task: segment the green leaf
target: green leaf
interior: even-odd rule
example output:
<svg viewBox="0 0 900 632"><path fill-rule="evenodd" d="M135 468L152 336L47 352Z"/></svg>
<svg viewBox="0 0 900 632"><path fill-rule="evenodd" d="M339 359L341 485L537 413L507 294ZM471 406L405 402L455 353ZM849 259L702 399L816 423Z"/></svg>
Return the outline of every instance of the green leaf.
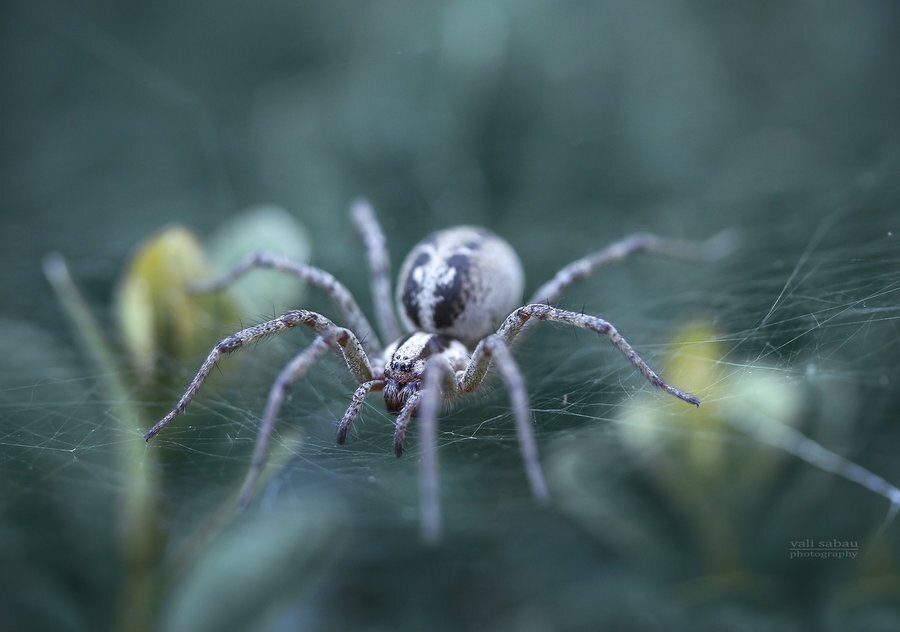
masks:
<svg viewBox="0 0 900 632"><path fill-rule="evenodd" d="M308 262L310 254L310 240L307 230L290 214L277 206L261 205L252 207L242 214L224 224L209 242L207 251L213 268L218 274L224 274L242 259L253 252L264 251L284 256L301 263ZM232 286L231 293L238 302L242 318L256 320L263 314L280 313L298 306L304 295L305 285L303 281L282 272L267 270L256 270L242 277Z"/></svg>
<svg viewBox="0 0 900 632"><path fill-rule="evenodd" d="M259 629L271 611L299 593L317 576L333 549L339 532L335 527L334 513L317 502L315 506L291 507L263 513L235 525L210 544L204 556L191 568L191 572L181 584L175 586L170 603L164 614L162 629L192 632Z"/></svg>

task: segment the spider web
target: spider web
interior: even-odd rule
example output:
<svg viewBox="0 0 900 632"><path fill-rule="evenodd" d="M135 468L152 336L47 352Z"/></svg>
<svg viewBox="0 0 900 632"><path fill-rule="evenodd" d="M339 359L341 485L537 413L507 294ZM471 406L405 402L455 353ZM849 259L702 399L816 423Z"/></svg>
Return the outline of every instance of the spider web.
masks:
<svg viewBox="0 0 900 632"><path fill-rule="evenodd" d="M788 564L789 538L858 540L896 569L899 547L888 497L899 483L900 277L895 99L872 94L887 71L877 64L858 74L859 59L897 57L890 29L861 9L847 12L872 35L870 47L839 39L819 15L822 50L843 41L836 78L872 97L868 106L834 105L853 119L842 133L815 119L796 124L790 98L773 99L761 121L740 106L741 89L721 86L719 72L761 72L723 41L711 41L701 26L728 20L660 7L680 59L696 70L677 91L713 93L727 115L673 107L670 121L649 103L675 88L643 66L630 44L601 37L590 69L571 67L565 50L540 42L519 49L541 23L552 29L576 29L579 14L550 19L537 1L518 13L508 6L479 16L481 49L459 44L476 9L442 9L440 38L402 25L439 19L425 9L409 17L396 8L376 39L346 48L304 32L317 51L244 44L238 66L191 67L160 48L167 37L187 51L189 37L162 24L200 22L210 11L199 2L170 22L144 7L146 23L86 1L77 10L51 3L11 3L3 57L42 44L30 67L30 93L16 104L22 125L50 125L45 141L23 134L3 147L9 208L38 211L5 217L3 315L0 331L0 504L4 603L22 625L39 611L46 628L82 629L116 620L104 596L128 577L121 515L151 480L147 536L165 534L154 555L176 571L159 602L163 621L189 621L172 586L196 586L219 533L294 506L309 524L309 548L331 553L330 567L296 562L316 587L287 596L272 589L270 630L293 620L326 623L392 622L401 606L372 584L402 582L420 604L410 620L430 621L428 605L459 623L468 616L434 598L469 582L502 585L494 605L479 591L465 594L507 624L537 590L550 610L576 597L561 595L579 579L602 594L609 560L627 577L625 590L667 604L653 586L710 574L695 546L711 520L665 482L667 463L695 464L716 450L731 460L698 480L733 525L756 509L758 533L735 536L748 574L806 580L821 568ZM656 392L606 340L558 325L540 324L515 351L528 387L535 432L557 504L543 509L530 499L507 395L498 378L441 414L439 451L443 512L450 545L432 557L418 549L418 434L414 423L403 459L391 452L392 421L378 396L370 396L346 446L335 446L334 429L355 386L338 359L328 356L294 388L275 429L267 474L248 517L234 518L227 511L250 461L268 391L279 370L311 337L294 331L227 358L188 411L145 448L138 443L143 427L122 421L126 400L150 423L170 408L197 367L168 363L165 388L110 393L108 373L87 354L40 274L40 256L61 249L104 332L115 332L108 312L115 279L134 244L166 221L187 222L204 235L243 201L284 200L318 238L312 260L345 282L372 318L364 266L343 210L349 193L372 195L388 235L394 270L414 242L430 230L457 223L486 225L517 247L532 291L567 262L637 230L697 240L731 228L740 239L736 252L714 263L682 263L641 254L568 290L559 307L598 314L614 323L648 363L668 379L686 348L675 338L694 322L709 328L719 348L711 408L748 407L735 391L762 376L773 385L751 408L787 392L801 404L768 432L744 416L705 426L684 425L682 405ZM66 56L93 91L106 89L105 119L94 120L91 102L49 100ZM791 594L788 610L800 619L820 600L865 575L861 567L831 566L828 580ZM560 81L572 103L532 94L520 103L534 58L549 87ZM462 78L455 105L427 83L434 58L444 59L447 86ZM234 11L214 36L219 45L250 38ZM108 131L139 130L128 142L145 147L148 158L125 151ZM343 24L323 3L305 16L311 24ZM757 461L770 471L753 485L733 472ZM616 97L591 93L578 72L620 89ZM651 16L617 14L610 19L630 33ZM382 86L415 86L416 100L392 98ZM310 291L308 307L336 317L326 301ZM321 603L346 593L347 612L335 613ZM104 139L90 161L80 162L88 138ZM431 563L445 571L441 578L406 568ZM723 66L711 66L703 52L722 51ZM294 33L276 30L271 41L295 41ZM41 103L33 124L21 110ZM252 320L272 317L263 304ZM616 57L634 73L616 71ZM786 86L786 74L767 79Z"/></svg>

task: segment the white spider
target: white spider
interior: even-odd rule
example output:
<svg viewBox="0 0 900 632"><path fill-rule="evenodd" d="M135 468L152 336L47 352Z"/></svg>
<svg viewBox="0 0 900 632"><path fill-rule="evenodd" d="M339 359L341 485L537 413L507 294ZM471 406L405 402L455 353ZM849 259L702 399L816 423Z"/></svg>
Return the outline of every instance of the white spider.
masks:
<svg viewBox="0 0 900 632"><path fill-rule="evenodd" d="M484 228L461 226L435 232L415 246L402 265L396 295L397 309L409 334L401 335L391 303L389 262L384 235L368 202L357 201L351 214L367 251L377 318L383 336L392 342L385 349L349 291L330 274L320 269L261 251L246 258L222 278L193 291L208 292L223 290L252 268L269 268L291 273L322 289L336 305L348 328L338 326L319 313L294 309L272 320L242 330L218 342L174 408L144 435L148 442L185 409L220 358L266 336L306 324L318 334L315 340L286 365L272 386L262 420L252 462L240 492L238 507L246 506L265 461L272 428L291 384L304 376L317 359L333 348L339 352L359 385L337 429L337 443L343 444L368 392L383 391L387 410L395 414L394 451L400 457L407 425L417 408L421 425L420 507L422 536L432 542L441 534L438 491L436 419L440 403L476 391L494 361L510 395L527 476L535 499L547 501L548 492L531 427L528 400L522 376L509 350L512 343L531 321L554 321L586 329L608 338L653 385L690 404L699 405L697 397L668 385L645 363L611 323L594 316L564 310L551 306L571 284L598 269L642 250L674 257L693 259L721 254L720 240L698 244L642 234L630 236L598 252L570 263L537 290L528 303L520 307L524 281L521 263L509 244Z"/></svg>

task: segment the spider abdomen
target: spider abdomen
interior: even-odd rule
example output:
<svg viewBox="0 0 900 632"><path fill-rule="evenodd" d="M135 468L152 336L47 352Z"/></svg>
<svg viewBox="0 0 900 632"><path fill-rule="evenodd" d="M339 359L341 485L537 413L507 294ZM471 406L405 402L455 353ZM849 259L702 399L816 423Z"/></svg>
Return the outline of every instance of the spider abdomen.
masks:
<svg viewBox="0 0 900 632"><path fill-rule="evenodd" d="M510 312L521 304L524 276L519 258L507 242L485 229L468 226L459 226L435 232L417 244L408 255L401 267L397 291L398 310L407 330L446 334L467 343L473 343L491 333Z"/></svg>

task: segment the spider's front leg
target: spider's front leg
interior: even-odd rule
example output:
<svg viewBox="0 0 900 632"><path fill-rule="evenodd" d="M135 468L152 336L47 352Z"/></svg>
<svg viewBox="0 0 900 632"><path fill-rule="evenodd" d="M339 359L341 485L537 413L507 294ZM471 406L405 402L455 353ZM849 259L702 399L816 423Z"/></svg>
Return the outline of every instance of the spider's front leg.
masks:
<svg viewBox="0 0 900 632"><path fill-rule="evenodd" d="M650 383L673 396L698 407L701 401L691 394L671 386L661 379L655 371L650 368L612 324L598 317L555 308L545 304L530 304L519 308L510 314L498 330L496 336L509 346L524 329L527 323L533 319L563 323L592 331L608 338L629 360ZM471 392L481 383L489 367L491 359L483 341L476 347L469 365L462 378L461 387L464 392Z"/></svg>
<svg viewBox="0 0 900 632"><path fill-rule="evenodd" d="M441 537L441 518L439 494L439 478L437 448L437 417L442 399L442 387L453 389L445 394L448 398L458 395L454 372L447 359L439 355L434 355L427 361L423 378L423 390L416 393L406 404L398 417L397 429L395 433L395 450L398 457L402 452L403 433L415 407L420 406L421 445L420 450L421 461L420 468L420 527L422 539L429 543L436 543Z"/></svg>
<svg viewBox="0 0 900 632"><path fill-rule="evenodd" d="M378 378L360 384L351 399L351 402L338 425L336 440L337 445L343 445L346 439L353 422L359 414L366 396L371 392L378 392L384 389L385 382L384 378Z"/></svg>
<svg viewBox="0 0 900 632"><path fill-rule="evenodd" d="M458 389L454 371L445 357L434 356L430 360L431 372L439 374L440 380L437 386L437 393L442 394L442 399L446 401L454 399L458 396ZM398 414L395 424L395 430L393 438L393 445L395 454L399 459L403 454L405 437L408 426L415 408L419 405L423 391L416 391ZM426 379L423 374L422 388L425 388Z"/></svg>
<svg viewBox="0 0 900 632"><path fill-rule="evenodd" d="M442 400L453 399L459 395L455 373L448 359L438 353L427 360L418 390L414 391L399 410L395 424L394 443L395 454L399 457L402 453L406 430L413 415L418 408L420 428L420 530L423 541L435 544L441 537L441 517L439 495L439 476L437 458L437 418ZM362 385L356 393L362 398L368 390L367 385Z"/></svg>
<svg viewBox="0 0 900 632"><path fill-rule="evenodd" d="M538 500L546 500L549 496L547 485L540 465L537 447L531 426L527 393L523 378L508 348L532 318L564 323L591 330L608 337L629 359L651 383L686 402L696 405L700 403L696 397L666 384L638 355L629 344L610 323L596 317L558 309L542 304L530 304L515 310L498 329L497 333L486 338L477 345L466 368L459 377L459 393L470 393L476 390L483 381L492 361L496 362L512 401L523 460L533 494Z"/></svg>
<svg viewBox="0 0 900 632"><path fill-rule="evenodd" d="M292 310L277 318L242 330L220 341L212 350L174 408L148 431L144 435L145 442L151 440L176 417L184 411L216 364L222 357L268 336L292 329L298 325L307 325L321 335L332 330L340 330L346 332L346 336L331 341L331 346L340 351L348 368L358 382L365 382L373 379L372 369L368 358L359 341L353 333L339 328L330 320L319 314L305 310Z"/></svg>

